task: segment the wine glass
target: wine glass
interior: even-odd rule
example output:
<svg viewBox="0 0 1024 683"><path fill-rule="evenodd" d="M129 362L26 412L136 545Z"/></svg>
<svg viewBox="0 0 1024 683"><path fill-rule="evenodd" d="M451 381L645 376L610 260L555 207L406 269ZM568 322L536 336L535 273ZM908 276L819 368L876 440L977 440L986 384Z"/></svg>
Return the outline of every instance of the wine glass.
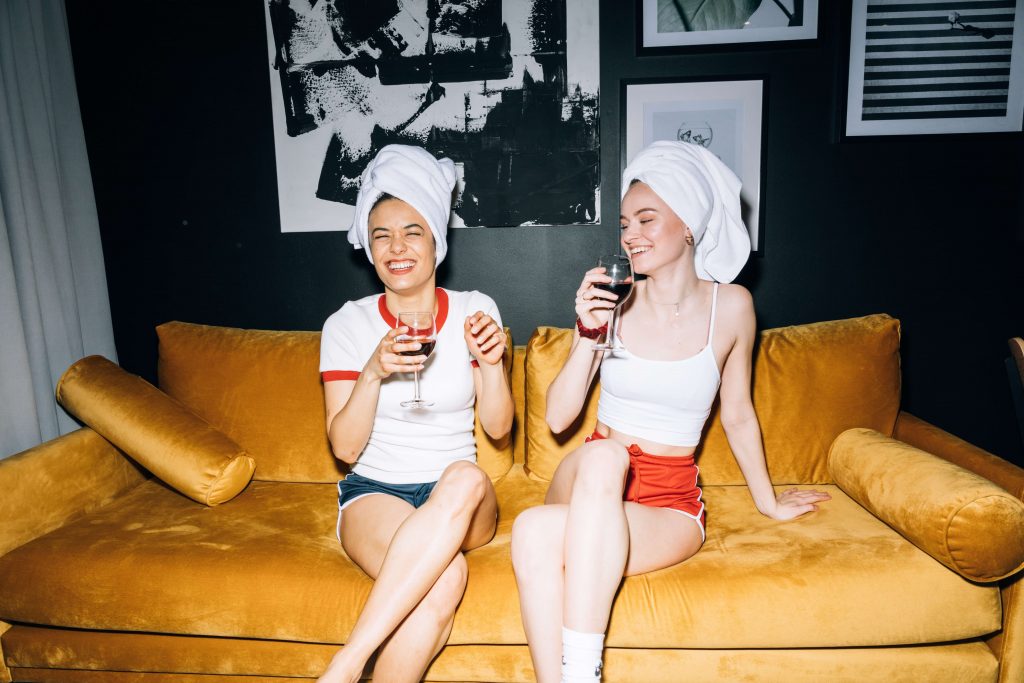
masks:
<svg viewBox="0 0 1024 683"><path fill-rule="evenodd" d="M601 351L615 351L623 349L616 336L616 327L617 313L632 291L634 281L631 263L628 257L618 255L607 255L600 258L597 266L605 267L605 274L611 278L611 283L595 283L596 287L610 292L618 296L608 322L608 330L604 342L593 345L593 349Z"/></svg>
<svg viewBox="0 0 1024 683"><path fill-rule="evenodd" d="M399 312L397 319L398 326L404 326L408 328L407 332L396 337L396 341L403 342L418 342L422 345L419 350L403 351L397 353L404 356L412 356L423 355L429 357L436 344L436 333L434 317L431 312ZM400 406L408 408L420 408L435 405L432 401L421 399L419 384L419 372L417 369L414 373L414 399L402 401Z"/></svg>

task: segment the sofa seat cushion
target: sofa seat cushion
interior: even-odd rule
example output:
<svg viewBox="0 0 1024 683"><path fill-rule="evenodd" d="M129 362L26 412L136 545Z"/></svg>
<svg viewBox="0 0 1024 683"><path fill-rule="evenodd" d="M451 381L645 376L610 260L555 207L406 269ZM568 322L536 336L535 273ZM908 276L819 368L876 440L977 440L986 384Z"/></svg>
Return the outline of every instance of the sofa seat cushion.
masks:
<svg viewBox="0 0 1024 683"><path fill-rule="evenodd" d="M336 492L334 485L255 482L227 506L204 508L150 480L108 506L0 557L0 619L75 628L343 643L370 589L371 581L344 556L335 538ZM706 487L709 534L705 548L684 564L626 580L614 607L607 642L611 648L791 648L938 643L974 637L998 630L1001 616L998 588L974 585L939 564L876 519L835 487L824 487L834 498L814 515L788 523L774 522L757 514L744 487ZM524 508L541 502L546 485L530 480L518 465L497 485L503 512L495 541L468 554L471 578L450 639L451 644L524 644L509 546L512 518Z"/></svg>

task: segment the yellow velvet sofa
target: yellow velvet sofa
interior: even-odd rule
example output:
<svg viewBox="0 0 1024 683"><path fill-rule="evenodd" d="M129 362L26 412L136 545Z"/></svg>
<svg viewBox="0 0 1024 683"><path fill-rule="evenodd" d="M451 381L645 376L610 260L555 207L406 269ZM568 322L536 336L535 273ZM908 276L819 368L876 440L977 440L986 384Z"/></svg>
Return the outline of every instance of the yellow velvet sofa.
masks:
<svg viewBox="0 0 1024 683"><path fill-rule="evenodd" d="M349 631L372 584L345 556L335 538L336 480L343 474L325 442L317 333L251 331L172 323L159 327L159 391L93 357L71 367L57 393L90 426L0 462L0 679L47 682L261 683L315 678ZM900 410L899 323L886 315L768 330L761 333L755 359L754 394L774 484L815 486L833 495L817 514L782 524L757 514L715 415L697 456L708 513L708 541L696 556L677 566L626 580L615 602L608 633L605 676L607 682L748 681L1023 681L1024 677L1024 606L1018 577L1024 558L1024 471ZM556 463L593 428L597 388L583 416L566 434L552 435L543 421L545 391L569 348L570 330L540 327L509 362L517 409L516 427L508 443L491 443L478 431L480 462L495 483L500 503L499 531L491 543L467 555L471 577L448 644L427 672L429 681L531 681L532 672L519 613L509 545L511 525L519 511L540 503Z"/></svg>

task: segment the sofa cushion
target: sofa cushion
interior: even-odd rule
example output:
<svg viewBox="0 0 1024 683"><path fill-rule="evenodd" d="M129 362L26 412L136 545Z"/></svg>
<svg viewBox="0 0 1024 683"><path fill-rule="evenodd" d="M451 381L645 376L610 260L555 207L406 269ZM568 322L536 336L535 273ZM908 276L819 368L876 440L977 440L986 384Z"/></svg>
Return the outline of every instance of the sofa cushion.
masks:
<svg viewBox="0 0 1024 683"><path fill-rule="evenodd" d="M983 477L917 448L867 429L852 429L842 433L835 441L829 453L829 467L838 485L865 508L894 528L915 545L946 566L970 580L988 582L1009 576L1024 567L1024 503Z"/></svg>
<svg viewBox="0 0 1024 683"><path fill-rule="evenodd" d="M891 436L898 413L900 397L899 321L882 314L857 318L764 330L760 334L753 367L753 401L761 426L767 463L772 480L777 484L832 483L826 463L828 448L837 435L851 427L867 427ZM581 418L563 434L552 435L545 422L545 394L569 352L573 331L541 326L528 343L526 362L526 431L527 445L526 466L532 476L549 481L561 459L587 437L594 429L599 388L592 389ZM716 401L697 454L703 485L739 485L744 481L727 443Z"/></svg>
<svg viewBox="0 0 1024 683"><path fill-rule="evenodd" d="M346 558L335 538L336 490L334 485L255 482L229 505L206 509L148 481L112 504L0 558L0 620L80 628L341 643L350 630L372 582ZM614 606L607 643L609 647L776 648L893 645L953 641L993 632L1001 626L999 589L973 584L940 565L857 505L836 487L825 487L834 498L816 514L784 524L757 514L744 487L706 487L710 532L703 550L683 564L626 580ZM516 466L497 486L502 511L497 536L490 544L467 554L471 577L449 641L453 644L525 644L509 550L512 516L542 500L546 485L528 478Z"/></svg>
<svg viewBox="0 0 1024 683"><path fill-rule="evenodd" d="M323 388L319 372L319 332L284 332L227 328L172 322L157 326L159 341L159 386L242 445L257 461L256 479L266 481L306 482L335 482L345 474L344 465L332 456L326 433ZM499 443L488 439L477 421L478 464L494 479L504 475L512 464L512 447L509 439Z"/></svg>
<svg viewBox="0 0 1024 683"><path fill-rule="evenodd" d="M132 375L102 356L89 356L76 362L65 371L56 388L56 397L66 409L163 481L194 501L212 506L231 500L248 484L253 475L255 463L238 444L177 401L136 375Z"/></svg>

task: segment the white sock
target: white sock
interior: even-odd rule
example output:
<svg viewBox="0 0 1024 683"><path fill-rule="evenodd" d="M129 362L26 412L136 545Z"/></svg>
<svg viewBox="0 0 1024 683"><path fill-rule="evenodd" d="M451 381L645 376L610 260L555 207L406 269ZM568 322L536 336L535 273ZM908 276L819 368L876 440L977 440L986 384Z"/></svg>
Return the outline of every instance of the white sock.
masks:
<svg viewBox="0 0 1024 683"><path fill-rule="evenodd" d="M562 627L563 648L562 665L562 683L592 683L600 680L603 666L602 655L605 633L582 633Z"/></svg>

